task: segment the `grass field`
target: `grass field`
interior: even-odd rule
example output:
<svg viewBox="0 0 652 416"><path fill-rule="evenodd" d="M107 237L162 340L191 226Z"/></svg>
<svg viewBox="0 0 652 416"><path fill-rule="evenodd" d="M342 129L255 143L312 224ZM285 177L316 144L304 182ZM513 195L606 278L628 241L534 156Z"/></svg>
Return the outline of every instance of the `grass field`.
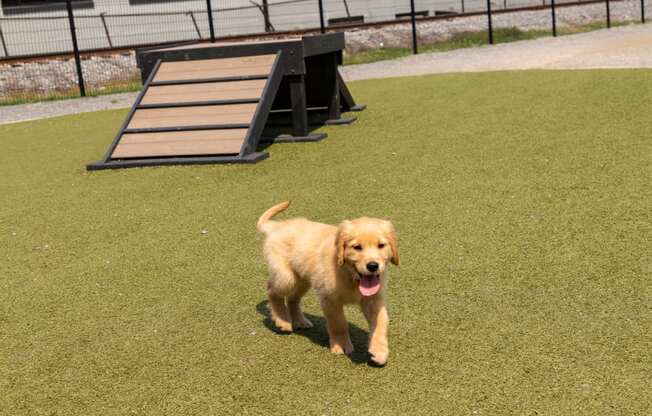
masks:
<svg viewBox="0 0 652 416"><path fill-rule="evenodd" d="M351 83L356 98L370 106L355 125L325 128L330 137L319 144L273 145L270 159L254 166L167 167L86 173L84 165L101 157L127 111L113 111L1 126L0 194L0 413L4 415L206 415L237 414L646 415L652 412L650 389L652 308L651 254L652 70L615 70L562 72L534 71L432 76ZM389 292L391 356L386 368L365 365L366 324L357 309L348 310L356 353L350 358L329 354L323 319L313 294L306 299L306 310L317 328L287 337L270 331L265 306L265 268L254 223L263 210L284 198L295 201L288 214L334 223L349 217L368 215L392 219L399 232L402 266L393 271Z"/></svg>

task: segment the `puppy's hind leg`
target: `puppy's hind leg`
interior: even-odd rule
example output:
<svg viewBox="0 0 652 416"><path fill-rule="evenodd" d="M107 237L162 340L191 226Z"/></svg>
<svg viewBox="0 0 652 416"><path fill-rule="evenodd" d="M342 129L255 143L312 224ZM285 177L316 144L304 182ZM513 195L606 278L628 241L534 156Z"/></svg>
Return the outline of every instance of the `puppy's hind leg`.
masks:
<svg viewBox="0 0 652 416"><path fill-rule="evenodd" d="M272 319L275 325L280 331L285 332L292 332L292 325L291 320L288 309L285 304L285 298L277 295L270 291L268 291L268 298L270 303L271 309L271 313Z"/></svg>
<svg viewBox="0 0 652 416"><path fill-rule="evenodd" d="M277 259L269 258L269 262L271 274L268 283L267 293L271 310L272 319L275 325L280 331L287 332L292 332L292 318L285 302L286 297L294 292L297 282L297 277L287 263L282 259Z"/></svg>
<svg viewBox="0 0 652 416"><path fill-rule="evenodd" d="M314 327L311 321L307 319L301 310L300 305L301 299L310 288L310 284L308 282L301 280L297 280L297 283L293 292L287 297L287 304L290 314L294 330L295 329L310 328Z"/></svg>

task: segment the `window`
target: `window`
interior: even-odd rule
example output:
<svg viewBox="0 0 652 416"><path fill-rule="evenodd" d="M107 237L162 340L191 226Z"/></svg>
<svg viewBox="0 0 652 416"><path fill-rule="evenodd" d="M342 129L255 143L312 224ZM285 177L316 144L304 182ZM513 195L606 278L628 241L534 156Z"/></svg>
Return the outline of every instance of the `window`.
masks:
<svg viewBox="0 0 652 416"><path fill-rule="evenodd" d="M3 12L7 15L12 14L23 14L36 13L45 11L62 10L66 8L66 0L1 0ZM74 9L85 8L93 8L93 0L71 0Z"/></svg>
<svg viewBox="0 0 652 416"><path fill-rule="evenodd" d="M128 0L129 4L132 5L143 5L159 3L177 3L181 1L193 1L191 0ZM218 3L218 1L213 1L213 9L217 9L216 3ZM203 7L206 7L204 3Z"/></svg>

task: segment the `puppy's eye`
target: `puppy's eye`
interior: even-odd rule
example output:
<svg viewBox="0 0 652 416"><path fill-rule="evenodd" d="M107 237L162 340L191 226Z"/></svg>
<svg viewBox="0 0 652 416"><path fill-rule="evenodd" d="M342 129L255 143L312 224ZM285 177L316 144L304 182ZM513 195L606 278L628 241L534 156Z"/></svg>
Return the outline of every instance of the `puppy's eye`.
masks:
<svg viewBox="0 0 652 416"><path fill-rule="evenodd" d="M379 243L378 247L379 249L383 249L385 246L385 244L383 243Z"/></svg>
<svg viewBox="0 0 652 416"><path fill-rule="evenodd" d="M358 251L362 251L362 246L359 244L353 246L354 250Z"/></svg>

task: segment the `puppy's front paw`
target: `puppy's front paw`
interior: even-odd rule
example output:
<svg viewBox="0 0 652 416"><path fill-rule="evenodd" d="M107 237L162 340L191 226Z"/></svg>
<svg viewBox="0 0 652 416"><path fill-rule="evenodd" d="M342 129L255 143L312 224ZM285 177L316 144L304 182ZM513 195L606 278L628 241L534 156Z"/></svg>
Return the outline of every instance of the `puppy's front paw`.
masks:
<svg viewBox="0 0 652 416"><path fill-rule="evenodd" d="M352 353L354 349L353 346L350 341L348 341L343 346L339 344L333 344L330 349L332 353L339 355L344 354L348 355Z"/></svg>
<svg viewBox="0 0 652 416"><path fill-rule="evenodd" d="M369 353L371 357L371 361L376 365L383 366L387 363L389 352L388 348L370 348Z"/></svg>

